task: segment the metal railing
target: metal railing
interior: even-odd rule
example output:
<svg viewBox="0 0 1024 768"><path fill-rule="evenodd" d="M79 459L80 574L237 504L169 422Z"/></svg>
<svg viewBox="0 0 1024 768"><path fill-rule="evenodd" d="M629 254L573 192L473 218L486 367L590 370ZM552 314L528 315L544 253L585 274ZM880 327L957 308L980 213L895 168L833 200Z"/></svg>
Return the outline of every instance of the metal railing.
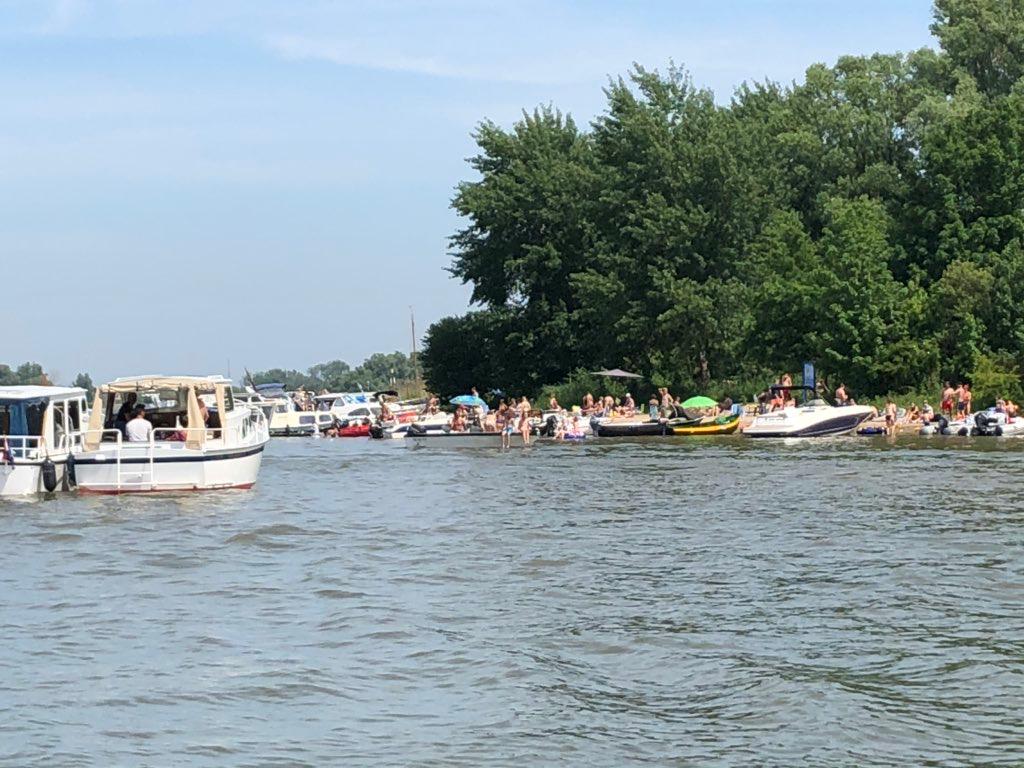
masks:
<svg viewBox="0 0 1024 768"><path fill-rule="evenodd" d="M11 435L0 435L0 454L6 449L14 460L31 461L36 461L52 456L60 456L80 447L83 441L83 433L79 432L61 435L54 446L48 446L45 438L41 436Z"/></svg>
<svg viewBox="0 0 1024 768"><path fill-rule="evenodd" d="M114 454L116 485L118 489L125 487L153 487L157 486L155 473L156 459L161 456L166 456L189 448L188 443L194 442L188 432L192 431L204 433L198 440L201 447L207 440L216 439L223 433L221 428L190 430L186 428L153 428L147 441L127 441L119 429L86 430L82 435L83 442L97 446L91 449L99 452L113 450ZM126 481L122 462L125 450L131 451L130 458L139 458L138 454L144 450L142 458L146 459L140 479L133 481ZM100 438L94 444L89 438L96 435ZM114 440L103 440L106 435L114 436ZM170 435L159 440L158 435Z"/></svg>

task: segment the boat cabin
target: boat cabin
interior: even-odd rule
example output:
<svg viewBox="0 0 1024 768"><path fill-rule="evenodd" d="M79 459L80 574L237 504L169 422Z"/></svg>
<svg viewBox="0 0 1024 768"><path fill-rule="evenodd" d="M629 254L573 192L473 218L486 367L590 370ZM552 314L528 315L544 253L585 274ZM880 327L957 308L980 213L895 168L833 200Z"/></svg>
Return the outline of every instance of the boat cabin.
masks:
<svg viewBox="0 0 1024 768"><path fill-rule="evenodd" d="M221 437L224 415L234 410L234 398L230 380L218 376L208 377L184 376L145 376L118 379L97 389L88 427L86 446L91 451L101 442L119 442L122 437L125 424L133 417L135 408L140 405L145 408L145 418L151 423L153 440L183 440L194 446L200 445L208 439Z"/></svg>
<svg viewBox="0 0 1024 768"><path fill-rule="evenodd" d="M7 453L15 460L33 460L66 454L80 447L83 424L86 417L86 392L79 387L25 386L0 387L0 450Z"/></svg>

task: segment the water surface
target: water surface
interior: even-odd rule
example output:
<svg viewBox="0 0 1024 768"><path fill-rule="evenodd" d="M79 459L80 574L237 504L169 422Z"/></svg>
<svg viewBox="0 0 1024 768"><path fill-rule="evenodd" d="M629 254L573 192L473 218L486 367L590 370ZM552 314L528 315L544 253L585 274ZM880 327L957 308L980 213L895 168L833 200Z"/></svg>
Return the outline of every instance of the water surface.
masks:
<svg viewBox="0 0 1024 768"><path fill-rule="evenodd" d="M0 765L7 766L650 765L1018 765L1024 762L1024 569L1020 483L1024 441L851 439L791 442L691 439L534 446L509 452L408 450L395 441L274 439L254 491L115 498L65 497L34 503L0 503Z"/></svg>

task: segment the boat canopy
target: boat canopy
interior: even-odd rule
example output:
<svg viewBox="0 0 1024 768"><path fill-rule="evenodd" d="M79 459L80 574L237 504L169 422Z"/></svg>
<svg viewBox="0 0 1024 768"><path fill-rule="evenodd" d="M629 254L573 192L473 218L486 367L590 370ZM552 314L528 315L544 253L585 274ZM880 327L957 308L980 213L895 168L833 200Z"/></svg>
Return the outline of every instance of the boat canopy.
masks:
<svg viewBox="0 0 1024 768"><path fill-rule="evenodd" d="M191 388L200 394L208 394L218 392L231 385L230 380L219 376L157 376L120 378L99 387L97 391L105 394L138 392L162 390L173 390Z"/></svg>
<svg viewBox="0 0 1024 768"><path fill-rule="evenodd" d="M186 431L186 448L201 448L207 438L207 428L195 426L204 424L198 398L200 394L214 394L218 413L221 419L233 406L230 380L219 376L142 376L130 378L120 378L97 388L94 400L85 441L86 450L96 450L101 442L105 423L111 415L115 395L170 390L183 394L189 426ZM221 420L221 429L225 423Z"/></svg>

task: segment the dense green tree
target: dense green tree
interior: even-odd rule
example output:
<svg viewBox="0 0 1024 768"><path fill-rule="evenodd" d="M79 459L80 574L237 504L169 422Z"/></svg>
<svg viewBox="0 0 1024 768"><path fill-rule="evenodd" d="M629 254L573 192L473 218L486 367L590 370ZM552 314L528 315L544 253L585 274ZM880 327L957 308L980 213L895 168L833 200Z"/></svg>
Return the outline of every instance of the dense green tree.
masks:
<svg viewBox="0 0 1024 768"><path fill-rule="evenodd" d="M1010 379L1024 363L1024 99L1024 0L937 0L933 27L942 49L840 58L834 65L814 64L799 84L744 83L724 105L673 65L664 75L638 66L606 87L607 108L585 132L551 106L526 115L508 130L485 121L475 135L481 152L470 163L480 178L461 184L453 204L468 224L453 237L453 273L472 285L476 311L462 318L448 318L428 330L428 383L447 394L475 384L528 390L565 379L573 370L618 365L682 387L724 392L716 382L772 377L812 359L832 386L841 379L862 395L934 386L940 377L964 377L996 367Z"/></svg>

